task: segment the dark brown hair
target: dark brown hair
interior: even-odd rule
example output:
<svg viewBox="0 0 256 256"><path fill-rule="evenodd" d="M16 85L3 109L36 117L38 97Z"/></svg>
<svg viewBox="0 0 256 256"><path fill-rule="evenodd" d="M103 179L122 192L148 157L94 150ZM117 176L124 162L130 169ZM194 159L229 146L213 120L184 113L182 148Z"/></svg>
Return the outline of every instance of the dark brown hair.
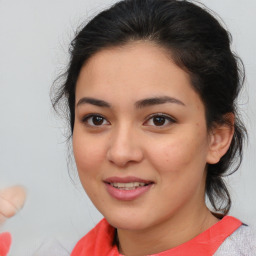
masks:
<svg viewBox="0 0 256 256"><path fill-rule="evenodd" d="M225 117L227 113L235 113L234 135L229 149L217 164L209 164L207 169L206 192L210 202L215 210L225 214L229 211L231 204L229 192L223 180L224 176L237 170L241 162L242 156L243 143L246 136L246 130L238 117L236 100L244 80L244 70L241 60L230 50L231 36L215 18L204 8L187 1L171 0L124 0L115 4L110 8L100 13L78 32L71 44L70 53L70 61L67 71L64 75L64 81L59 88L53 98L54 108L61 99L65 99L68 107L68 115L70 124L71 138L73 133L75 110L75 93L76 83L82 66L93 55L104 48L123 45L131 41L142 40L151 41L168 50L176 64L190 75L192 85L205 104L207 125L210 130L214 125L224 123L231 125Z"/></svg>

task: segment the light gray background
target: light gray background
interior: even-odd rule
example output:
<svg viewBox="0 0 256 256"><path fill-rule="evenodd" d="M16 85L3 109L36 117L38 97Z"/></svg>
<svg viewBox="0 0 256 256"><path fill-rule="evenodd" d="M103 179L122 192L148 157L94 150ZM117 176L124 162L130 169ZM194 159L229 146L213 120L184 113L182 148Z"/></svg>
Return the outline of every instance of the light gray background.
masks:
<svg viewBox="0 0 256 256"><path fill-rule="evenodd" d="M66 65L68 57L68 45L73 36L75 29L84 21L115 1L97 0L0 0L0 188L16 184L23 184L27 189L28 196L25 206L20 213L0 227L0 231L11 231L13 238L13 245L10 255L15 256L40 255L51 256L42 252L54 243L63 246L63 256L65 250L70 251L74 243L85 233L97 223L101 216L94 208L79 185L78 179L75 175L75 167L72 171L75 182L71 183L66 164L66 146L63 134L63 122L58 119L51 109L49 94L50 87L53 81ZM255 0L205 0L201 1L220 15L233 35L233 48L243 59L247 73L246 88L240 101L245 121L248 127L250 139L240 171L228 179L233 200L232 214L249 224L256 224L256 206L255 201L256 193L256 134L256 74L255 70L256 48L255 16L256 4Z"/></svg>

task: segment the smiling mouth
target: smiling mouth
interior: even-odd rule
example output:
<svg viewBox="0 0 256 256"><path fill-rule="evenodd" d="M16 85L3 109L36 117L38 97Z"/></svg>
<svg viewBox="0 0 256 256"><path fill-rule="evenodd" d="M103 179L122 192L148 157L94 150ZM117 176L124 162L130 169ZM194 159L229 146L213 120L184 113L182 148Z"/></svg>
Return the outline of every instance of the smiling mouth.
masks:
<svg viewBox="0 0 256 256"><path fill-rule="evenodd" d="M113 187L121 190L132 190L136 189L140 187L147 186L152 183L135 182L131 182L125 183L113 182L115 183L107 183L109 184Z"/></svg>
<svg viewBox="0 0 256 256"><path fill-rule="evenodd" d="M125 201L129 201L134 200L138 198L149 191L154 183L152 180L145 180L137 177L129 176L127 177L110 177L104 180L105 186L106 184L106 189L110 196L118 200Z"/></svg>

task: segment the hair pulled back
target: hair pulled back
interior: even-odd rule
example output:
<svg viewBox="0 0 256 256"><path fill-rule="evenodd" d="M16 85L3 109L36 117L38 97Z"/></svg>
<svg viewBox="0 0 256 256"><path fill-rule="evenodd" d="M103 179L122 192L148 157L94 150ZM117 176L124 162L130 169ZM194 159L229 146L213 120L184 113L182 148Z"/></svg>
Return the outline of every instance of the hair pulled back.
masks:
<svg viewBox="0 0 256 256"><path fill-rule="evenodd" d="M207 126L209 130L217 124L234 125L227 122L227 113L235 113L234 135L229 150L217 164L209 164L207 168L206 189L206 194L215 210L225 214L229 211L231 204L231 199L223 178L231 167L233 168L229 173L236 171L241 163L243 144L246 133L244 126L238 118L236 100L244 80L243 66L239 59L230 49L231 38L229 34L212 15L204 9L190 2L183 0L124 0L115 4L110 8L100 13L78 32L71 44L70 53L71 58L67 71L64 75L64 81L52 100L55 108L61 99L65 99L68 106L68 114L72 136L74 124L75 110L75 92L76 84L81 68L88 60L92 56L104 48L123 45L132 41L143 40L153 42L168 50L175 63L190 75L191 84L201 98L205 106Z"/></svg>

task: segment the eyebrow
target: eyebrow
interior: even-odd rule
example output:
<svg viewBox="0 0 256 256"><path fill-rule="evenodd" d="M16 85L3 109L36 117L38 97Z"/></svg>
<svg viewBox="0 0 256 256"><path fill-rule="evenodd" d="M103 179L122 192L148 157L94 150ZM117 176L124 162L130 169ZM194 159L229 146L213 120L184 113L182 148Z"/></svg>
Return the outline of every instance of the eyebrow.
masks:
<svg viewBox="0 0 256 256"><path fill-rule="evenodd" d="M142 108L150 106L163 104L168 103L173 103L184 106L186 105L181 101L175 98L167 96L161 96L159 97L155 97L143 99L136 102L135 105L136 108ZM110 108L111 106L108 102L94 98L87 97L83 97L78 101L77 106L79 106L83 104L89 104L97 106L102 107Z"/></svg>
<svg viewBox="0 0 256 256"><path fill-rule="evenodd" d="M175 98L167 96L161 96L159 97L154 97L141 100L140 100L135 103L135 105L137 108L141 108L149 106L162 104L169 103L173 103L184 106L186 105L181 101Z"/></svg>
<svg viewBox="0 0 256 256"><path fill-rule="evenodd" d="M111 106L110 104L105 101L93 98L88 97L84 97L82 98L78 101L77 106L84 104L89 104L101 107L105 107L110 108Z"/></svg>

